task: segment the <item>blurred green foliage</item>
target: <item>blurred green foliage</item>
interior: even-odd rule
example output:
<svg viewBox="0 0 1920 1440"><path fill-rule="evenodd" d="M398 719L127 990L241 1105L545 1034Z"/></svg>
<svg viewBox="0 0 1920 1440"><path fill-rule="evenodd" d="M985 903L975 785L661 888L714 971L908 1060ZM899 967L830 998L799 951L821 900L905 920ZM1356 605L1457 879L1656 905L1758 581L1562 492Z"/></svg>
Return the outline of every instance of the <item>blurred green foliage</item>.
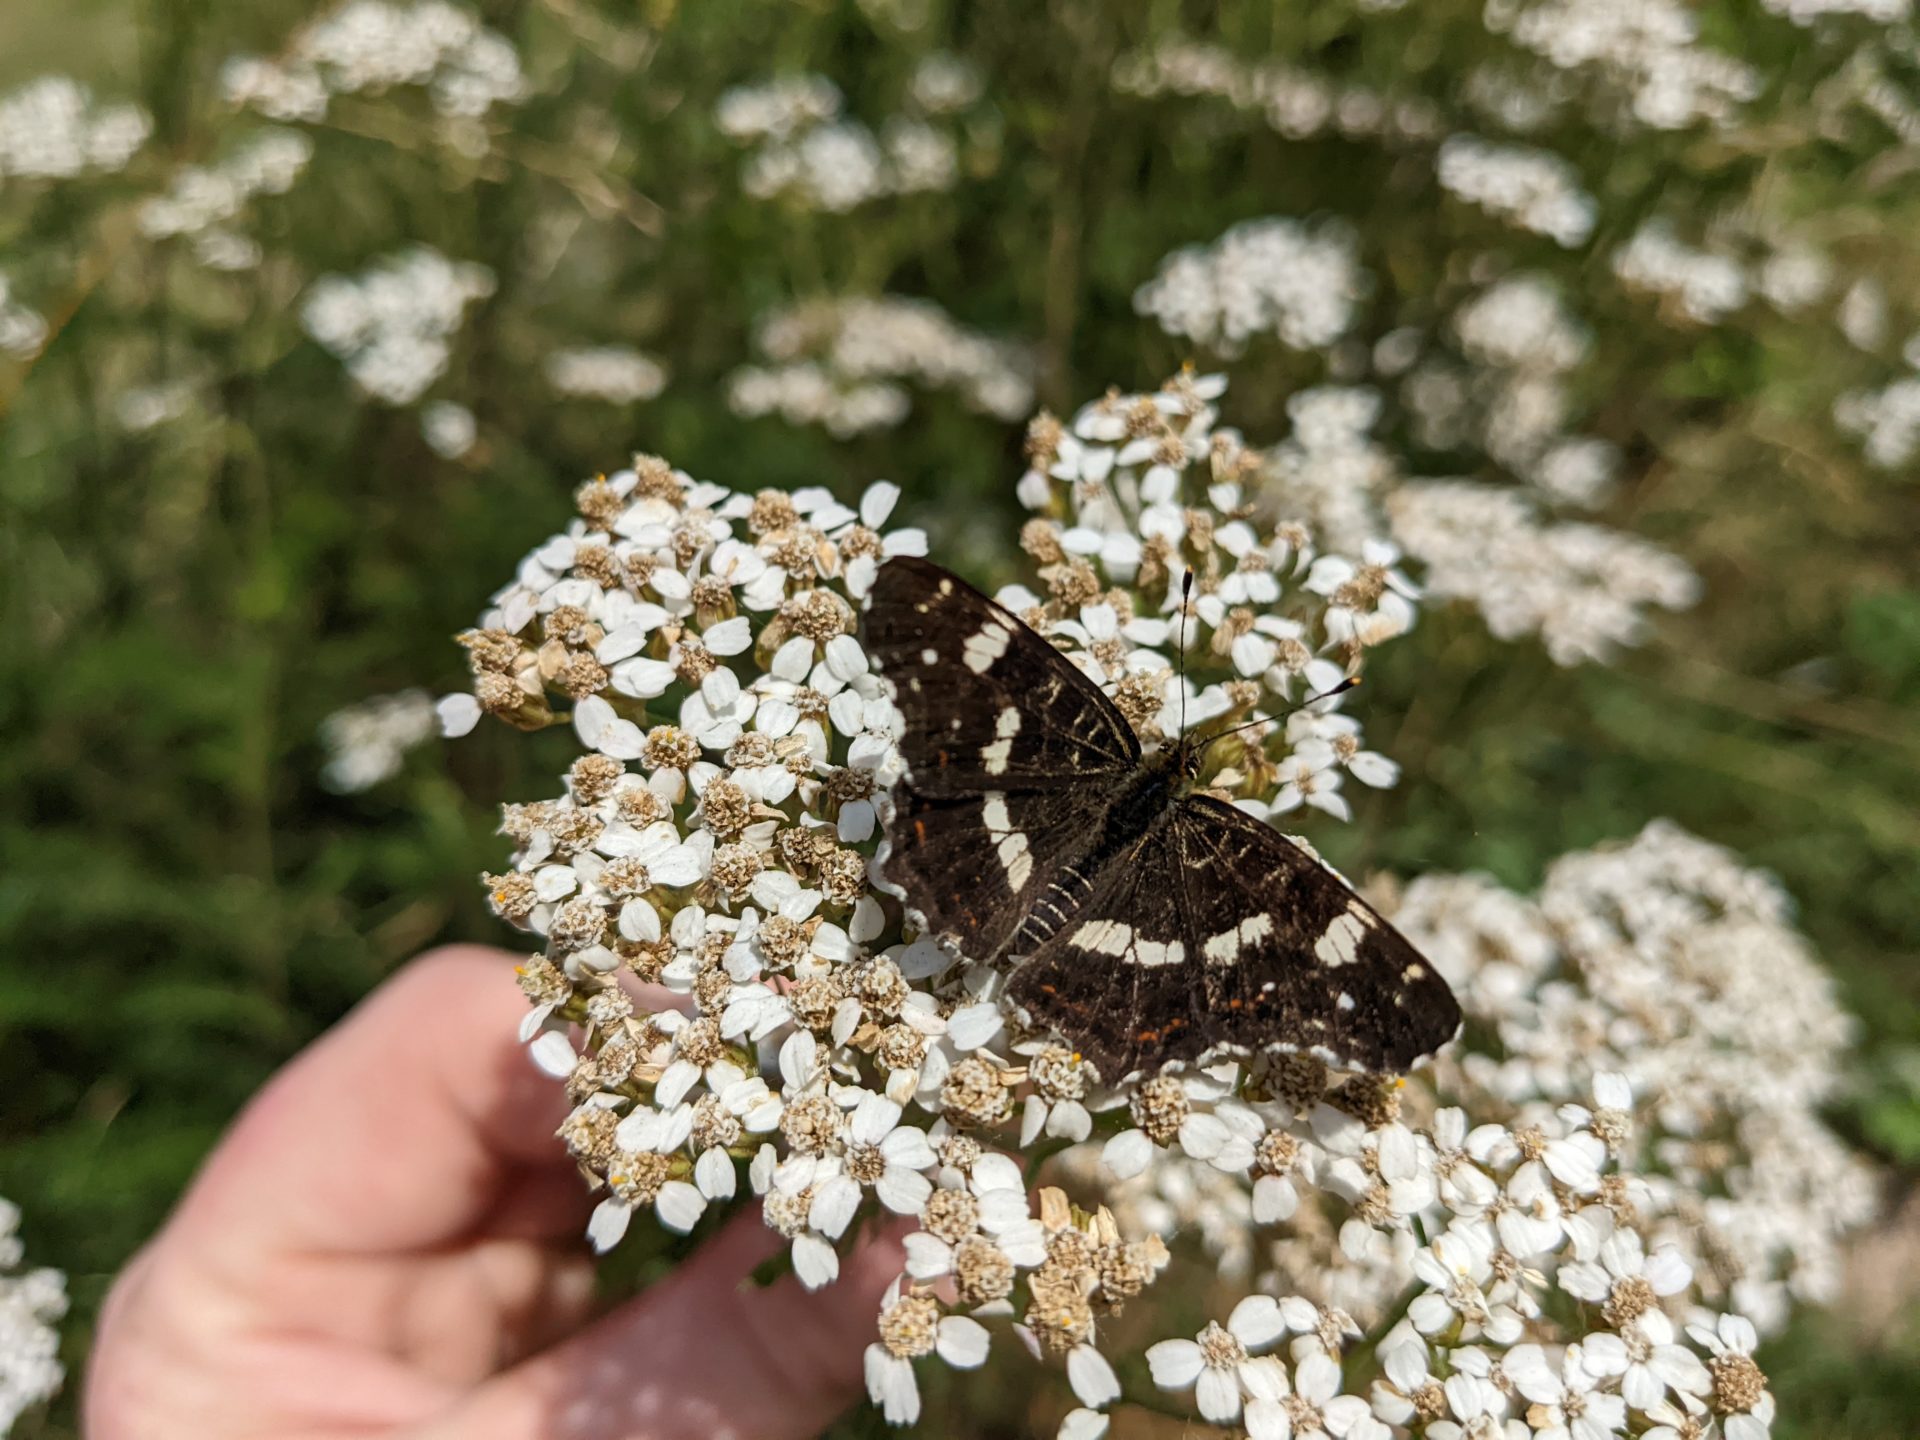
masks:
<svg viewBox="0 0 1920 1440"><path fill-rule="evenodd" d="M217 157L232 123L214 80L229 53L276 50L316 5L93 0L9 7L0 20L0 93L51 68L148 107L157 136L124 175L40 187L0 180L0 266L57 329L33 364L0 363L0 1191L23 1205L29 1254L72 1274L74 1364L111 1274L157 1225L209 1144L267 1074L412 953L445 940L503 941L472 880L502 857L490 806L548 793L561 752L492 731L414 753L400 778L357 796L322 789L318 724L341 705L410 685L457 688L464 672L449 642L532 543L565 520L572 483L640 447L738 487L898 480L941 553L985 579L1008 567L1019 433L933 395L904 427L847 440L729 413L723 377L749 354L753 318L799 293L931 294L968 325L1036 341L1042 397L1068 408L1108 385L1150 385L1187 353L1133 314L1129 296L1165 253L1250 216L1338 209L1370 237L1381 314L1432 290L1481 217L1449 212L1426 172L1383 149L1332 139L1297 144L1204 107L1117 97L1105 79L1118 53L1177 28L1251 53L1311 57L1357 81L1441 95L1487 41L1473 4L1361 24L1345 6L928 3L912 43L855 5L490 0L479 9L517 45L534 88L479 161L438 142L418 94L340 101L299 184L249 212L266 257L256 270L222 275L137 235L133 208L181 164ZM1533 645L1494 642L1472 613L1436 610L1369 675L1369 732L1407 778L1314 838L1350 870L1482 870L1530 887L1553 857L1667 817L1781 875L1863 1024L1856 1090L1837 1123L1907 1185L1920 1163L1920 925L1920 497L1910 473L1870 471L1832 437L1811 373L1871 369L1846 347L1772 321L1678 340L1597 280L1589 321L1607 330L1589 398L1633 465L1607 520L1672 545L1702 572L1707 599L1611 668L1558 669ZM709 118L723 88L791 69L829 72L876 121L936 39L985 73L999 122L995 162L956 193L912 197L849 221L740 198L738 156ZM414 413L364 401L296 321L304 285L415 241L491 267L500 291L470 315L441 386L479 416L479 444L458 462L429 450ZM1764 179L1825 225L1850 263L1912 289L1920 191L1878 178L1859 151L1790 132L1759 153L1692 152L1663 170L1597 144L1590 124L1543 138L1579 164L1619 242L1655 195L1711 207ZM1920 1328L1808 1317L1773 1353L1784 1437L1908 1436L1920 1407ZM535 359L558 338L641 344L672 367L667 393L638 407L561 401L539 383ZM1317 375L1307 358L1268 345L1236 365L1228 415L1258 441L1283 434L1287 394ZM1783 98L1805 92L1836 56L1780 25L1744 33ZM169 379L195 387L185 416L138 436L113 419L119 391ZM1744 27L1752 6L1705 6L1708 31ZM71 1399L25 1434L71 1435ZM1010 1413L958 1433L1025 1433Z"/></svg>

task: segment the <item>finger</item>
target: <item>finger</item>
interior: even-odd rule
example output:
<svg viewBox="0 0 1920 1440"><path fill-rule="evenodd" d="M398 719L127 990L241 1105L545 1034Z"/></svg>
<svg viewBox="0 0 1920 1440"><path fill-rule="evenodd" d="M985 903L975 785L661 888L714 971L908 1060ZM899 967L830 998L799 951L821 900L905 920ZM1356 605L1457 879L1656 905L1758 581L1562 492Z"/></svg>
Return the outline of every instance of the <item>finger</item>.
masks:
<svg viewBox="0 0 1920 1440"><path fill-rule="evenodd" d="M736 1218L665 1281L570 1339L481 1386L410 1440L680 1440L786 1440L814 1436L859 1394L862 1351L874 1336L878 1301L901 1267L901 1251L892 1232L862 1245L845 1259L839 1281L810 1294L791 1277L764 1289L751 1286L749 1273L784 1243L753 1212Z"/></svg>
<svg viewBox="0 0 1920 1440"><path fill-rule="evenodd" d="M219 1240L223 1252L237 1257L261 1246L289 1251L367 1253L422 1249L480 1226L497 1200L531 1170L572 1168L553 1133L567 1111L561 1088L533 1067L515 1033L526 1008L508 953L460 946L423 955L374 992L346 1020L300 1055L248 1106L189 1193L172 1225L178 1234ZM565 1206L552 1223L572 1225L578 1211ZM559 1197L564 1187L535 1185L530 1192ZM520 1212L514 1226L525 1234L536 1218Z"/></svg>

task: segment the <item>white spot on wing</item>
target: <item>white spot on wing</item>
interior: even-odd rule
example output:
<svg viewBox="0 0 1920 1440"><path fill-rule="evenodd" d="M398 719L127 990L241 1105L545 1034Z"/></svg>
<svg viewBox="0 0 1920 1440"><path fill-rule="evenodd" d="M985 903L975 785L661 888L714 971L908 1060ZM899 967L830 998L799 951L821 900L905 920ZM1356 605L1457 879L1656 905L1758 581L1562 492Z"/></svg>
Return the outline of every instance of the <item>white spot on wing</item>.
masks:
<svg viewBox="0 0 1920 1440"><path fill-rule="evenodd" d="M1011 638L1011 632L998 621L988 621L964 643L962 658L967 667L976 673L985 673L993 663L1005 654Z"/></svg>
<svg viewBox="0 0 1920 1440"><path fill-rule="evenodd" d="M1118 957L1128 951L1133 941L1133 932L1130 926L1120 922L1105 920L1093 920L1081 924L1070 938L1070 943L1094 953Z"/></svg>
<svg viewBox="0 0 1920 1440"><path fill-rule="evenodd" d="M1005 794L1001 792L989 792L983 799L982 818L989 831L997 835L1006 834L1012 830Z"/></svg>
<svg viewBox="0 0 1920 1440"><path fill-rule="evenodd" d="M1123 959L1144 969L1185 963L1184 943L1177 939L1161 942L1150 940L1125 923L1109 920L1090 920L1082 923L1069 938L1071 943L1089 952Z"/></svg>
<svg viewBox="0 0 1920 1440"><path fill-rule="evenodd" d="M982 749L981 756L984 768L989 775L999 775L1006 772L1010 758L1013 737L1017 735L1021 727L1022 718L1018 709L1010 706L1001 711L996 723L996 740Z"/></svg>
<svg viewBox="0 0 1920 1440"><path fill-rule="evenodd" d="M1353 911L1344 912L1333 921L1315 944L1314 953L1321 962L1332 969L1353 963L1357 958L1359 944L1368 929Z"/></svg>
<svg viewBox="0 0 1920 1440"><path fill-rule="evenodd" d="M982 820L991 835L997 840L996 855L1006 872L1011 888L1017 892L1023 889L1032 872L1033 863L1026 834L1012 827L1006 796L1003 792L990 792L983 797Z"/></svg>
<svg viewBox="0 0 1920 1440"><path fill-rule="evenodd" d="M931 666L937 663L939 657L936 649L930 647L922 650L920 658L923 665Z"/></svg>
<svg viewBox="0 0 1920 1440"><path fill-rule="evenodd" d="M1244 919L1236 926L1210 937L1203 945L1203 956L1207 963L1221 966L1234 965L1243 949L1257 944L1268 937L1273 931L1272 915L1264 912Z"/></svg>
<svg viewBox="0 0 1920 1440"><path fill-rule="evenodd" d="M1031 875L1033 864L1026 834L1016 831L1006 835L1000 842L996 853L1006 871L1011 888L1017 892L1023 889Z"/></svg>
<svg viewBox="0 0 1920 1440"><path fill-rule="evenodd" d="M1136 937L1131 957L1134 963L1144 968L1182 964L1185 959L1184 945L1179 939L1161 943Z"/></svg>

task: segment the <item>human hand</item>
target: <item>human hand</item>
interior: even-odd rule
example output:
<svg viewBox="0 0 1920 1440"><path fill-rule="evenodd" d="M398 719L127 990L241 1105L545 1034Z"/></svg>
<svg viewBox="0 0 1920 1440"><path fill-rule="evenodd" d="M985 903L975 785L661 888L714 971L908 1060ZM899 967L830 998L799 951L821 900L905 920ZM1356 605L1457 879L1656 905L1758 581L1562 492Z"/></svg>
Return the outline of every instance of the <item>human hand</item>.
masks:
<svg viewBox="0 0 1920 1440"><path fill-rule="evenodd" d="M475 947L436 951L412 963L274 1078L215 1150L166 1227L122 1272L102 1317L84 1401L91 1440L336 1440L453 1440L662 1440L675 1436L797 1437L815 1434L855 1396L880 1293L900 1268L893 1245L872 1243L847 1256L838 1283L810 1296L791 1278L755 1291L745 1277L783 1243L754 1213L738 1217L668 1279L610 1313L594 1316L591 1262L581 1237L591 1199L554 1133L567 1108L559 1087L531 1067L513 1035L525 1005L504 955Z"/></svg>

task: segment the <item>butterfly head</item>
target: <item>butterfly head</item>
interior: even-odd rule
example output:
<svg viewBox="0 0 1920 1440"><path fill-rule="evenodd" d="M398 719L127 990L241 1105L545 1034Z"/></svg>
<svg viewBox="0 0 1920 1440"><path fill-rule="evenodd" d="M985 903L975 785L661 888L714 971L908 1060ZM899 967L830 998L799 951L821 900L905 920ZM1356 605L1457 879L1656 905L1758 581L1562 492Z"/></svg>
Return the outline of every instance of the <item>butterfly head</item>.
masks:
<svg viewBox="0 0 1920 1440"><path fill-rule="evenodd" d="M1357 687L1361 682L1360 676L1354 675L1327 689L1309 696L1292 709L1274 717L1257 717L1209 734L1197 735L1184 730L1170 752L1170 764L1181 780L1191 782L1199 777L1207 750L1216 742L1253 728L1281 723L1289 715Z"/></svg>
<svg viewBox="0 0 1920 1440"><path fill-rule="evenodd" d="M1187 731L1181 735L1178 740L1167 752L1169 767L1179 781L1188 783L1198 780L1205 752L1214 737L1202 736Z"/></svg>

